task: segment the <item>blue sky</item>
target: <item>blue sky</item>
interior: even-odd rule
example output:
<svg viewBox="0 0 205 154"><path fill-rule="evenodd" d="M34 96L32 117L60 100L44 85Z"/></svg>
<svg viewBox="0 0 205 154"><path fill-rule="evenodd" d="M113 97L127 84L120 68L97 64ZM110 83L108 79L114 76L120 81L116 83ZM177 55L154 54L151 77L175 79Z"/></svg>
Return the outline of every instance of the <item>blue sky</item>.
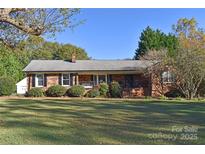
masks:
<svg viewBox="0 0 205 154"><path fill-rule="evenodd" d="M67 29L63 32L58 34L55 41L62 43L70 43L76 45L85 49L89 56L95 59L116 59L133 58L136 47L139 40L140 34L146 26L150 26L155 29L157 28L161 30L166 33L172 32L172 25L176 23L179 18L185 17L190 18L194 17L198 22L200 27L205 28L205 9L81 9L81 13L75 18L79 20L86 19L85 23L80 25L73 30Z"/></svg>

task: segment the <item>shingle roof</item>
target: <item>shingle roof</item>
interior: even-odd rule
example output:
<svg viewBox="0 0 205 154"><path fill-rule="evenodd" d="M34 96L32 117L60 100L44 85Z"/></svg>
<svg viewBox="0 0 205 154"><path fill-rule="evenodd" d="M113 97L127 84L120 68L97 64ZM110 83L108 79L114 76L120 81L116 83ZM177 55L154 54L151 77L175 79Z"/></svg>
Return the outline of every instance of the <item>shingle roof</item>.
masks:
<svg viewBox="0 0 205 154"><path fill-rule="evenodd" d="M24 69L23 71L28 72L40 72L47 71L51 72L51 71L55 72L66 71L125 71L132 71L141 70L147 68L147 67L152 65L153 63L149 61L133 60L76 60L75 64L69 61L59 60L32 60Z"/></svg>

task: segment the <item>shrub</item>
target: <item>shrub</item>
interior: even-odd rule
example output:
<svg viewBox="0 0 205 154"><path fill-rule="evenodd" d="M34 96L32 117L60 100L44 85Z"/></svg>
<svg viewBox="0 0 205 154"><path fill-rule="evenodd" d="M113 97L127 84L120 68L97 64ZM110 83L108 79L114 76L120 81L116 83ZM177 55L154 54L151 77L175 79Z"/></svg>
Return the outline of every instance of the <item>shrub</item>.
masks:
<svg viewBox="0 0 205 154"><path fill-rule="evenodd" d="M161 100L167 100L168 98L166 96L162 95L158 98Z"/></svg>
<svg viewBox="0 0 205 154"><path fill-rule="evenodd" d="M67 90L66 88L60 85L56 85L49 87L46 92L46 95L52 97L59 97L64 96Z"/></svg>
<svg viewBox="0 0 205 154"><path fill-rule="evenodd" d="M36 88L38 87L34 88L33 88L28 91L27 94L28 97L40 97L44 96L44 92L42 88Z"/></svg>
<svg viewBox="0 0 205 154"><path fill-rule="evenodd" d="M152 99L152 97L150 96L145 96L145 99Z"/></svg>
<svg viewBox="0 0 205 154"><path fill-rule="evenodd" d="M116 98L121 97L122 96L121 92L122 93L121 87L120 87L119 83L114 81L114 82L111 83L109 89L110 96Z"/></svg>
<svg viewBox="0 0 205 154"><path fill-rule="evenodd" d="M183 98L179 96L180 97L176 97L175 100L184 100L186 98Z"/></svg>
<svg viewBox="0 0 205 154"><path fill-rule="evenodd" d="M95 89L90 89L92 90L88 91L86 95L88 95L86 96L92 98L100 96L100 93L98 89L94 88Z"/></svg>
<svg viewBox="0 0 205 154"><path fill-rule="evenodd" d="M15 92L16 87L15 84L15 80L14 82L13 78L9 77L1 77L0 80L0 96L8 96L12 94L14 92Z"/></svg>
<svg viewBox="0 0 205 154"><path fill-rule="evenodd" d="M172 90L168 92L164 95L167 97L175 98L178 97L184 97L184 95L178 90Z"/></svg>
<svg viewBox="0 0 205 154"><path fill-rule="evenodd" d="M109 92L109 87L107 83L100 83L99 90L101 96L107 96L108 90Z"/></svg>
<svg viewBox="0 0 205 154"><path fill-rule="evenodd" d="M78 97L83 96L84 92L85 92L85 88L83 86L79 85L76 85L72 86L72 87L68 89L67 94L68 92L68 96L74 97Z"/></svg>

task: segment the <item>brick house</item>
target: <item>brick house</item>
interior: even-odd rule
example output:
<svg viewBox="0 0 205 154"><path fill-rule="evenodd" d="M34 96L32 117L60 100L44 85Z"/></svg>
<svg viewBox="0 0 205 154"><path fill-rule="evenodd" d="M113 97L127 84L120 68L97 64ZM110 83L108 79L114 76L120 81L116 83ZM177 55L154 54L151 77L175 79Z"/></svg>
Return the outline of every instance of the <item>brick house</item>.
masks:
<svg viewBox="0 0 205 154"><path fill-rule="evenodd" d="M153 64L149 61L133 60L75 60L74 56L71 61L55 60L32 60L24 70L27 76L27 88L28 90L34 87L41 87L46 90L48 87L59 84L68 88L73 85L83 85L86 89L90 89L95 86L102 82L109 83L113 81L117 81L121 86L123 90L123 96L126 97L156 96L160 96L156 89L157 85L156 79L153 79L153 75L145 75L147 68ZM169 83L169 74L165 74L163 79ZM169 91L168 85L164 90Z"/></svg>

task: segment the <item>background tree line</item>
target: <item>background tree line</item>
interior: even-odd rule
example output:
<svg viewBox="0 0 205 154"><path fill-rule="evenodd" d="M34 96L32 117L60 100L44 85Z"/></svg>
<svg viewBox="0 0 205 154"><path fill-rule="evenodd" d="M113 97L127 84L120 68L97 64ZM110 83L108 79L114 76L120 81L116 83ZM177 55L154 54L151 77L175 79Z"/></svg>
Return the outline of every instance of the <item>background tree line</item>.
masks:
<svg viewBox="0 0 205 154"><path fill-rule="evenodd" d="M0 46L0 76L9 76L13 78L16 82L21 80L22 78L23 80L24 75L22 71L25 66L32 60L40 59L51 60L70 60L72 56L73 53L75 53L77 59L89 59L88 55L87 54L84 49L81 48L74 45L68 44L60 44L56 42L52 42L42 41L35 44L33 41L29 40L21 42L15 49L12 49L7 47L2 44Z"/></svg>

